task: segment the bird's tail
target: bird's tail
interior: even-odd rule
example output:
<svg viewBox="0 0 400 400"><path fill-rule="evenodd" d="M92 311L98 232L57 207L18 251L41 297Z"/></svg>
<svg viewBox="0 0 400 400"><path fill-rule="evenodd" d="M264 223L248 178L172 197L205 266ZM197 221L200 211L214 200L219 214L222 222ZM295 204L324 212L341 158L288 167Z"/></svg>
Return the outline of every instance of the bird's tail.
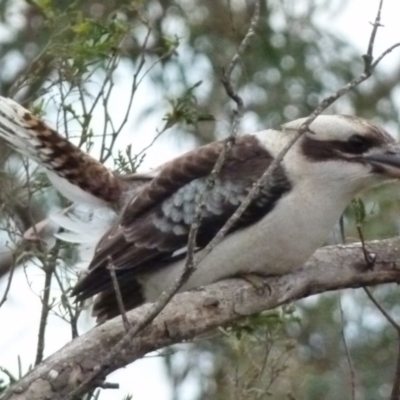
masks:
<svg viewBox="0 0 400 400"><path fill-rule="evenodd" d="M48 127L42 121L16 102L8 98L0 97L0 137L7 141L14 149L20 153L25 155L39 163L45 166L50 161L53 151L49 146L50 142L55 142L54 137L61 141L66 141L59 134Z"/></svg>
<svg viewBox="0 0 400 400"><path fill-rule="evenodd" d="M85 196L107 203L117 201L123 188L123 184L114 174L98 161L71 143L65 138L19 104L8 98L0 97L0 136L12 147L20 153L27 156L46 168L49 178L59 191L72 201L85 202Z"/></svg>

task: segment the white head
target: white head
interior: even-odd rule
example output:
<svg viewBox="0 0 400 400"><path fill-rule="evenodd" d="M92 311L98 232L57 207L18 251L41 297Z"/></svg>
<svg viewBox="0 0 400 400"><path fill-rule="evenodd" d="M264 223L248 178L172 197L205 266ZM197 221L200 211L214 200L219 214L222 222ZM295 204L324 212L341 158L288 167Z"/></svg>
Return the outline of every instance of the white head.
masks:
<svg viewBox="0 0 400 400"><path fill-rule="evenodd" d="M310 130L303 135L290 152L284 164L290 174L296 176L301 179L308 175L312 179L322 179L327 185L331 184L335 187L342 187L353 195L359 191L391 179L400 179L400 147L395 141L385 130L370 122L356 117L341 115L321 115L310 126ZM290 136L298 130L306 119L299 119L286 124L281 128Z"/></svg>

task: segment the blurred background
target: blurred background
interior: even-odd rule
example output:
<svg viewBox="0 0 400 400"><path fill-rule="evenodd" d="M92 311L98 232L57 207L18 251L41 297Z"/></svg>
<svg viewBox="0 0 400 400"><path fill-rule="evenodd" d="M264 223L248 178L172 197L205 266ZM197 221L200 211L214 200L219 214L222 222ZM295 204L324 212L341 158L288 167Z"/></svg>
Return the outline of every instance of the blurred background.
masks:
<svg viewBox="0 0 400 400"><path fill-rule="evenodd" d="M0 94L13 98L39 115L75 143L112 168L122 172L150 169L196 146L228 136L234 107L221 85L222 71L230 62L248 28L254 7L251 0L110 0L106 2L93 0L0 0ZM392 388L399 345L398 334L361 289L319 295L280 309L260 314L231 327L222 328L202 338L152 354L109 377L110 381L120 383L120 389L95 393L85 398L146 400L255 399L321 400L346 399L380 400L389 398ZM0 391L38 362L93 326L89 313L70 302L66 291L76 278L76 265L81 256L76 248L52 240L53 227L49 227L42 241L27 240L25 233L30 227L68 205L50 186L40 169L0 143ZM239 131L246 132L277 127L284 122L308 115L321 99L360 73L363 67L361 56L367 49L371 28L378 6L378 0L262 0L260 20L250 45L234 72L233 80L246 105ZM400 55L396 51L386 57L373 77L333 105L328 113L347 113L370 119L382 125L396 138L399 134L400 86ZM398 235L400 225L399 186L393 185L372 190L349 208L328 242L339 243L359 240L358 225L366 239L381 239ZM376 56L400 40L399 5L398 0L385 0L375 51ZM385 285L372 290L374 296L396 320L400 315L399 291L396 285ZM54 262L49 267L48 254Z"/></svg>

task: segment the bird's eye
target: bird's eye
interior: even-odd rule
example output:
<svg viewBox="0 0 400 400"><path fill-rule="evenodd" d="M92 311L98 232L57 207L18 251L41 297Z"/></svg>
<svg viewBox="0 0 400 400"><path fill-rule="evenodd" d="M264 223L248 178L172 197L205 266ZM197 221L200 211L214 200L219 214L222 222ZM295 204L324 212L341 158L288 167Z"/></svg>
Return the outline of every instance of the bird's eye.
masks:
<svg viewBox="0 0 400 400"><path fill-rule="evenodd" d="M371 145L370 140L367 138L363 136L356 134L354 134L348 139L346 147L347 152L355 154L360 154L365 152L370 149Z"/></svg>

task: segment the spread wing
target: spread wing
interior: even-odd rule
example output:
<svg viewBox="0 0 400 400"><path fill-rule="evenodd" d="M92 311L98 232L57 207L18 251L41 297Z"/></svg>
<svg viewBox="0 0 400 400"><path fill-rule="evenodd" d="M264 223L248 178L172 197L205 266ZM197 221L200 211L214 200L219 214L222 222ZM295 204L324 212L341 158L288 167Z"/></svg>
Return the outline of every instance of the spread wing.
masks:
<svg viewBox="0 0 400 400"><path fill-rule="evenodd" d="M89 268L89 274L78 283L73 292L79 299L85 299L101 292L107 297L112 291L112 283L107 265L112 261L123 291L128 282L134 282L134 277L142 272L168 265L177 255L184 256L190 227L195 217L197 205L200 199L204 195L204 209L196 243L198 248L204 247L213 237L237 208L257 180L271 163L272 157L254 136L246 135L237 140L225 162L214 186L210 191L206 191L207 179L223 147L223 142L216 142L202 147L172 161L127 204L119 220L101 240ZM277 172L273 187L261 192L232 230L240 229L260 219L273 208L275 203L291 186L282 170Z"/></svg>

